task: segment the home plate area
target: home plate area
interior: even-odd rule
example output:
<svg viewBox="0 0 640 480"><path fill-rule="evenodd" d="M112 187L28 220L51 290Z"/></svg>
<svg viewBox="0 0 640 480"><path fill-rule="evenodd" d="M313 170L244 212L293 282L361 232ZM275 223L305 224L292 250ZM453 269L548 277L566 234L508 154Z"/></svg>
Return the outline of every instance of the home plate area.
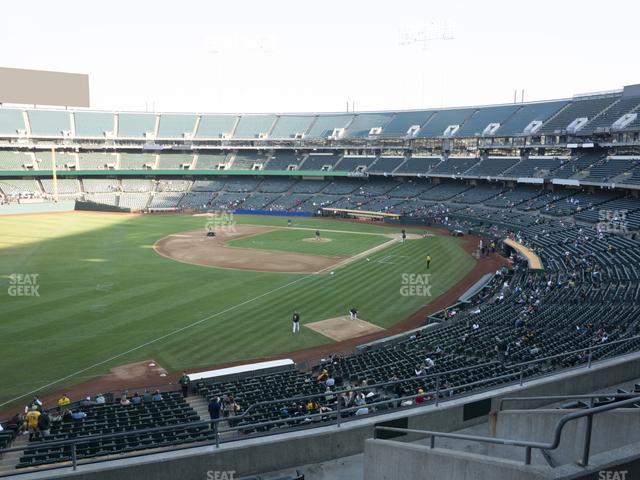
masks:
<svg viewBox="0 0 640 480"><path fill-rule="evenodd" d="M335 341L342 341L382 331L385 329L361 319L351 320L347 315L305 324L303 325Z"/></svg>

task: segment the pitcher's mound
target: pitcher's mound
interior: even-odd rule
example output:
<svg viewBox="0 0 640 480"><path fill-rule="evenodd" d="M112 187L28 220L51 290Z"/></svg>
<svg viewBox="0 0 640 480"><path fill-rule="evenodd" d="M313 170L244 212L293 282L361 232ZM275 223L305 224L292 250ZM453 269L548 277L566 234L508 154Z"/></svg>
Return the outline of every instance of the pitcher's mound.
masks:
<svg viewBox="0 0 640 480"><path fill-rule="evenodd" d="M322 237L317 239L312 237L313 238L304 238L303 240L304 242L323 243L331 242L332 240L329 238L322 238Z"/></svg>
<svg viewBox="0 0 640 480"><path fill-rule="evenodd" d="M342 316L334 318L306 324L305 326L335 341L342 341L382 331L385 329L361 319L355 320L350 320L349 316Z"/></svg>

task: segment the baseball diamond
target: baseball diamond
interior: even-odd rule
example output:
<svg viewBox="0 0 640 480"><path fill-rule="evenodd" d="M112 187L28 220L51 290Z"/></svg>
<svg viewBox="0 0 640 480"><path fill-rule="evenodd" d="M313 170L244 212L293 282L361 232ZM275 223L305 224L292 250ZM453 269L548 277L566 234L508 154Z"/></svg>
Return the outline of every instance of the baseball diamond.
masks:
<svg viewBox="0 0 640 480"><path fill-rule="evenodd" d="M3 2L0 59L0 479L152 480L541 480L640 479L640 121L639 2L582 0L510 2L504 0L321 2L250 0L239 2L93 2Z"/></svg>
<svg viewBox="0 0 640 480"><path fill-rule="evenodd" d="M207 238L204 218L187 215L152 216L78 213L0 217L0 229L5 233L0 258L3 271L37 272L40 298L7 297L1 308L15 320L4 320L2 327L5 336L20 333L20 340L4 345L0 366L9 383L2 390L0 404L32 390L55 391L107 373L111 367L152 358L167 370L175 372L307 349L329 344L331 339L305 328L295 340L288 337L282 320L293 307L302 311L304 324L340 316L354 300L361 306L362 317L380 327L388 329L434 301L470 273L476 262L463 246L470 241L440 234L425 238L415 233L404 246L397 239L398 227L316 219L295 219L297 228L287 229L281 217L236 216L235 230ZM421 256L427 247L434 257L449 259L431 270L434 288L430 297L400 295L402 273L422 273ZM317 244L303 240L318 225L331 243ZM19 364L36 361L41 365L37 374L21 371ZM233 242L247 242L262 237L261 244L233 247ZM43 374L50 380L71 376L44 389ZM386 265L375 261L395 253L395 263ZM9 288L10 277L0 278L0 288ZM100 266L100 279L95 276L96 264ZM99 363L78 375L72 373ZM160 337L164 339L137 348ZM285 252L288 244L293 252Z"/></svg>

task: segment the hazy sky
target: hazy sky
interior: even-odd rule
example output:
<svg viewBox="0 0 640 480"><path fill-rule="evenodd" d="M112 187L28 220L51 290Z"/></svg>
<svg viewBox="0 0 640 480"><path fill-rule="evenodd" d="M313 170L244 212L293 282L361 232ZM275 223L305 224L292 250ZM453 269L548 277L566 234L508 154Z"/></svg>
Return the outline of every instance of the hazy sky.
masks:
<svg viewBox="0 0 640 480"><path fill-rule="evenodd" d="M0 66L89 73L92 106L98 108L167 111L236 112L345 111L347 101L355 101L356 110L404 109L513 102L514 90L525 90L525 100L563 98L579 93L613 89L640 82L637 33L640 4L637 0L538 0L532 3L511 0L295 1L231 1L161 0L147 1L28 0L3 3L0 36Z"/></svg>

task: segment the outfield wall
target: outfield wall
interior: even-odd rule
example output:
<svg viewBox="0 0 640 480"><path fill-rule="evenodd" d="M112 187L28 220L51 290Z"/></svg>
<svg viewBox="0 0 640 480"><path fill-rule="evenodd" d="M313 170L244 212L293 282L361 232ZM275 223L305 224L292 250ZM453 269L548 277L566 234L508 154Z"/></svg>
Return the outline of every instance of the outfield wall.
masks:
<svg viewBox="0 0 640 480"><path fill-rule="evenodd" d="M93 202L76 200L75 203L74 209L80 211L85 211L108 212L120 212L129 213L132 209L125 208L121 208L113 205L101 204Z"/></svg>
<svg viewBox="0 0 640 480"><path fill-rule="evenodd" d="M75 207L75 201L63 201L56 203L16 203L18 204L13 203L2 205L0 205L0 215L15 214L40 213L48 213L74 211Z"/></svg>
<svg viewBox="0 0 640 480"><path fill-rule="evenodd" d="M312 217L315 215L310 212L292 212L281 210L263 210L241 209L232 210L234 214L260 215L282 216L299 217Z"/></svg>
<svg viewBox="0 0 640 480"><path fill-rule="evenodd" d="M223 443L218 450L213 446L198 447L92 464L80 465L75 473L69 468L24 475L20 478L64 478L100 480L125 480L143 478L153 478L157 480L189 479L200 480L207 477L207 472L223 472L234 471L236 477L275 471L322 462L364 452L365 440L372 438L376 424L401 423L410 428L450 432L487 422L490 416L482 412L482 404L496 412L500 398L524 396L567 395L584 394L640 378L640 352L593 364L591 370L585 367L527 382L523 386L513 385L441 403L438 407L433 405L407 409L383 415L366 417L344 423L340 428L333 425L235 442ZM534 408L544 405L540 402L526 402L524 408ZM402 440L418 440L419 436L409 435Z"/></svg>

